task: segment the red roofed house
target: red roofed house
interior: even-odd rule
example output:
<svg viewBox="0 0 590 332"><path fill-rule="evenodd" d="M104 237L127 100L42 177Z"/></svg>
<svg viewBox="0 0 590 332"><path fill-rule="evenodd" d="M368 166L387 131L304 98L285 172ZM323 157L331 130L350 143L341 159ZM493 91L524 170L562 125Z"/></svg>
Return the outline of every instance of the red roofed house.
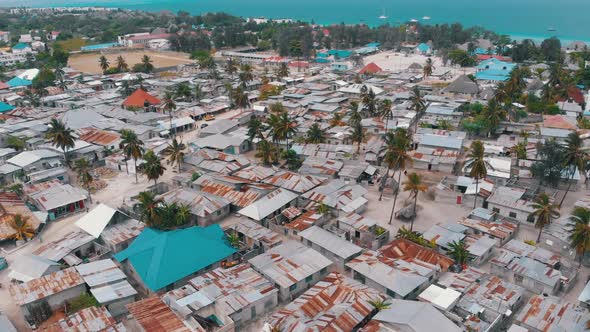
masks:
<svg viewBox="0 0 590 332"><path fill-rule="evenodd" d="M0 81L0 90L5 90L10 88L10 86L9 85L5 83Z"/></svg>
<svg viewBox="0 0 590 332"><path fill-rule="evenodd" d="M134 92L123 102L123 106L127 108L144 108L152 106L157 106L162 102L157 98L151 95L144 90L140 88Z"/></svg>
<svg viewBox="0 0 590 332"><path fill-rule="evenodd" d="M585 103L585 99L583 94L579 88L574 86L568 88L568 100L572 100L578 104L580 105L584 105Z"/></svg>
<svg viewBox="0 0 590 332"><path fill-rule="evenodd" d="M378 65L373 62L372 62L368 64L363 68L359 71L359 74L366 74L370 75L378 73L382 71L382 70Z"/></svg>
<svg viewBox="0 0 590 332"><path fill-rule="evenodd" d="M576 124L568 119L568 117L561 115L544 115L543 118L543 127L548 128L560 129L571 130L575 131L577 128Z"/></svg>
<svg viewBox="0 0 590 332"><path fill-rule="evenodd" d="M477 61L485 61L493 58L504 62L512 62L512 59L509 57L498 55L482 54L478 54L477 57Z"/></svg>

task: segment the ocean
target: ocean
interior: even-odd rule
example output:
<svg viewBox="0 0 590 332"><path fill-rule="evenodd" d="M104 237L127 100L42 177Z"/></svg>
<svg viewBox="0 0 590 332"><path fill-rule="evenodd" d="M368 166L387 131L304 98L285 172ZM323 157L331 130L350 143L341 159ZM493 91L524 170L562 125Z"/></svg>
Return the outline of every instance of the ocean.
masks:
<svg viewBox="0 0 590 332"><path fill-rule="evenodd" d="M590 22L585 15L590 12L590 0L0 0L0 6L58 7L63 6L93 6L116 7L135 10L155 11L168 10L175 12L182 10L195 14L210 12L224 12L238 16L247 17L292 18L324 24L344 23L348 24L363 23L373 26L385 23L396 24L414 19L430 24L459 22L466 26L478 25L503 34L508 34L517 39L530 38L538 40L551 36L556 36L566 42L573 40L590 41ZM388 19L379 19L383 14Z"/></svg>

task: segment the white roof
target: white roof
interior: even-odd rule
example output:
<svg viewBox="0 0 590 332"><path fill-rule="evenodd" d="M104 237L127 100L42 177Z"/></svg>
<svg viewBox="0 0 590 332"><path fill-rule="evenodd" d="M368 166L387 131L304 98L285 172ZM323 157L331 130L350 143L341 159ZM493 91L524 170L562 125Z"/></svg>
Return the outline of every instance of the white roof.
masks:
<svg viewBox="0 0 590 332"><path fill-rule="evenodd" d="M35 68L31 69L28 69L21 73L22 74L17 75L18 78L31 81L39 74L40 70Z"/></svg>
<svg viewBox="0 0 590 332"><path fill-rule="evenodd" d="M44 149L39 149L41 150L24 151L13 157L7 160L7 164L8 163L21 167L25 167L40 160L44 158L58 158L59 154L53 151Z"/></svg>
<svg viewBox="0 0 590 332"><path fill-rule="evenodd" d="M86 232L91 235L95 238L99 238L101 233L106 227L117 211L117 210L106 205L101 203L96 207L77 221L76 221L75 225Z"/></svg>
<svg viewBox="0 0 590 332"><path fill-rule="evenodd" d="M127 297L132 296L137 294L137 292L127 280L122 280L112 284L108 284L104 286L95 288L91 288L90 291L99 303L104 304L118 299L122 299Z"/></svg>
<svg viewBox="0 0 590 332"><path fill-rule="evenodd" d="M450 288L443 288L436 285L432 284L425 290L420 294L418 298L423 301L428 302L432 304L436 307L443 310L448 310L452 309L461 296L461 293L457 291Z"/></svg>
<svg viewBox="0 0 590 332"><path fill-rule="evenodd" d="M346 259L354 256L362 252L362 248L328 231L316 226L313 226L299 233L302 238L310 241L316 245L321 247L343 259Z"/></svg>
<svg viewBox="0 0 590 332"><path fill-rule="evenodd" d="M277 189L259 200L253 203L238 211L238 213L251 219L259 221L263 219L275 211L279 209L283 206L292 201L298 197L298 195L294 193L284 189Z"/></svg>

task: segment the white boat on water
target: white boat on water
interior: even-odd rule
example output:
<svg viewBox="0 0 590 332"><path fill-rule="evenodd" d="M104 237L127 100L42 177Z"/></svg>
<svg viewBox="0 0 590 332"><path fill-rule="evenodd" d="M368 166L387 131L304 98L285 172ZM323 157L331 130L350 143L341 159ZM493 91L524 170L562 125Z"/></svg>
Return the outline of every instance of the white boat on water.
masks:
<svg viewBox="0 0 590 332"><path fill-rule="evenodd" d="M429 16L425 16L421 19L425 20L429 20L432 18Z"/></svg>
<svg viewBox="0 0 590 332"><path fill-rule="evenodd" d="M381 15L380 17L379 15L379 19L383 20L389 18L385 15Z"/></svg>
<svg viewBox="0 0 590 332"><path fill-rule="evenodd" d="M410 22L415 23L419 22L418 21L417 19L411 19Z"/></svg>

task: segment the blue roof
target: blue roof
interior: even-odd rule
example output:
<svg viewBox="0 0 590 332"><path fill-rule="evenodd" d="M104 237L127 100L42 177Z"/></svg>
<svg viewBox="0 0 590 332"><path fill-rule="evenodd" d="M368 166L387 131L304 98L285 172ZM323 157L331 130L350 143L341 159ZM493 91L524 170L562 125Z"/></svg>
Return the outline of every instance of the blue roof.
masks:
<svg viewBox="0 0 590 332"><path fill-rule="evenodd" d="M3 102L0 102L0 113L2 113L10 111L14 109L15 108L11 105L7 104Z"/></svg>
<svg viewBox="0 0 590 332"><path fill-rule="evenodd" d="M103 49L119 46L120 45L116 42L114 42L112 43L97 44L93 45L85 46L81 47L81 51L87 51Z"/></svg>
<svg viewBox="0 0 590 332"><path fill-rule="evenodd" d="M378 42L371 42L373 43L369 43L364 46L369 47L374 47L376 48L380 46L380 43Z"/></svg>
<svg viewBox="0 0 590 332"><path fill-rule="evenodd" d="M11 87L17 87L28 86L32 85L32 81L27 80L19 78L20 77L15 77L5 83L7 84Z"/></svg>
<svg viewBox="0 0 590 332"><path fill-rule="evenodd" d="M31 47L28 44L24 43L20 43L16 44L16 45L12 47L12 49L21 50L25 49L26 48Z"/></svg>
<svg viewBox="0 0 590 332"><path fill-rule="evenodd" d="M482 48L479 47L475 49L473 53L475 54L473 55L492 55L496 54L495 50L489 50Z"/></svg>
<svg viewBox="0 0 590 332"><path fill-rule="evenodd" d="M120 262L128 260L142 280L152 291L156 291L228 257L237 251L226 242L224 233L219 225L214 224L204 228L195 226L189 228L165 231L147 228L134 240L128 248L116 254L114 258Z"/></svg>
<svg viewBox="0 0 590 332"><path fill-rule="evenodd" d="M510 71L500 70L493 70L489 69L491 70L480 71L475 74L476 79L480 80L499 81L505 81L509 79Z"/></svg>
<svg viewBox="0 0 590 332"><path fill-rule="evenodd" d="M422 43L418 45L417 48L420 52L428 52L430 50L430 46L424 43Z"/></svg>
<svg viewBox="0 0 590 332"><path fill-rule="evenodd" d="M337 56L341 58L346 58L351 56L352 52L353 51L347 50L329 50L327 54Z"/></svg>

